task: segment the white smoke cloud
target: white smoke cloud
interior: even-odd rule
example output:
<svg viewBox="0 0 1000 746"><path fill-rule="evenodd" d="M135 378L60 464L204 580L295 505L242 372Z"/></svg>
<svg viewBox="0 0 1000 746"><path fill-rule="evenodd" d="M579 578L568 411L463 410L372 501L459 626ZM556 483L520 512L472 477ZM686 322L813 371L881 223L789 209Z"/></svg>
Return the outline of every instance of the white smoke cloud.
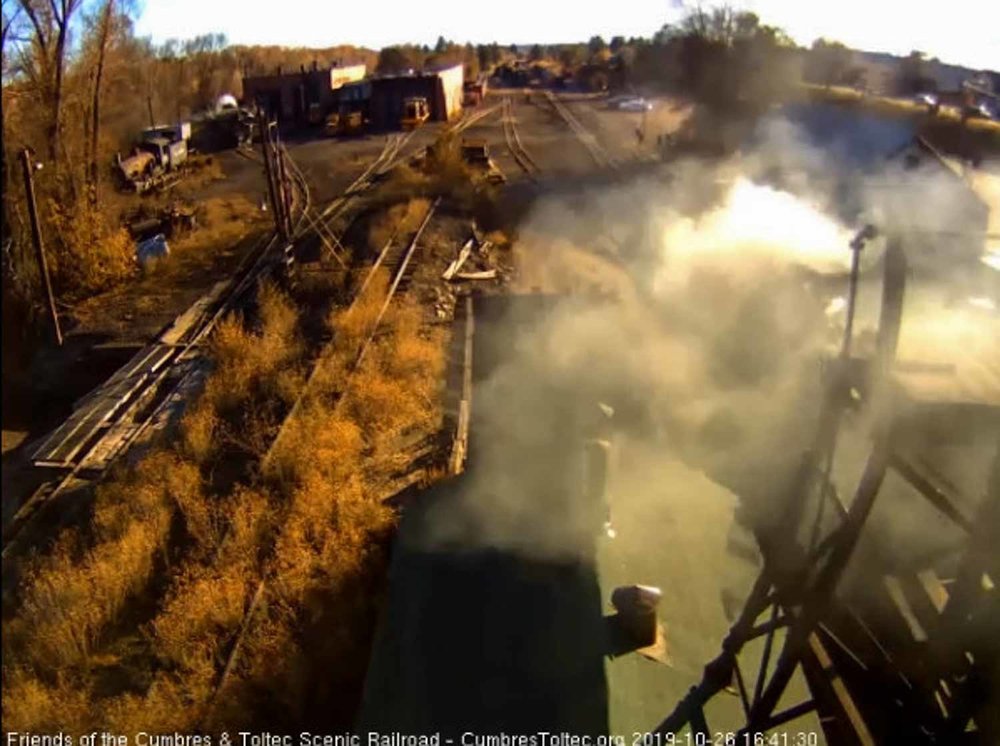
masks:
<svg viewBox="0 0 1000 746"><path fill-rule="evenodd" d="M565 293L548 314L520 325L498 354L504 361L477 389L474 404L476 465L462 488L460 501L441 505L429 521L432 544L491 545L545 558L580 558L592 551L592 510L572 510L574 485L582 479L581 446L598 401L615 407L615 421L634 445L683 458L771 513L784 470L792 467L813 436L821 386L819 358L837 347L841 337L850 240L858 226L842 223L830 209L830 194L793 179L801 194L752 181L746 173L767 171L767 147L717 165L692 160L673 165L670 178L661 177L540 200L519 230L518 253L523 289ZM926 347L953 334L956 322L938 316L917 289L902 346L917 338ZM871 340L877 316L880 248L876 243L863 256L871 280L865 287L856 333ZM865 423L848 420L840 489L849 498L866 449ZM636 506L661 497L651 474L649 492L615 496ZM790 148L809 164L820 164L816 150L793 135ZM785 153L781 168L792 168L796 156ZM629 484L643 484L643 474L629 474ZM964 344L972 349L970 331L962 325Z"/></svg>

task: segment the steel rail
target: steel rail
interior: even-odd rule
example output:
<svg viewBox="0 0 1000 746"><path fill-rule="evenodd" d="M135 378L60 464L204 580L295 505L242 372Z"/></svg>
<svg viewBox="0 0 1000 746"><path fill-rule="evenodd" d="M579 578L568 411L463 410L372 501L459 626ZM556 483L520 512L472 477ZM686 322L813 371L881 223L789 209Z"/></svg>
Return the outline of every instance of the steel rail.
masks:
<svg viewBox="0 0 1000 746"><path fill-rule="evenodd" d="M599 166L619 169L620 165L617 159L612 156L604 147L600 145L596 138L555 94L550 91L546 91L546 98L561 118L565 121Z"/></svg>
<svg viewBox="0 0 1000 746"><path fill-rule="evenodd" d="M518 165L530 179L535 180L535 174L540 170L533 159L524 147L520 139L513 116L513 106L510 97L506 97L503 102L502 120L505 139L509 150Z"/></svg>
<svg viewBox="0 0 1000 746"><path fill-rule="evenodd" d="M356 374L386 312L393 299L413 257L420 238L441 200L440 196L430 205L424 218L411 240L400 262L379 312L348 373L334 407L335 412L349 393L351 382ZM229 679L256 611L265 595L268 581L274 571L272 565L263 571L248 605L218 681L207 701L201 724L212 715L216 702ZM278 433L261 462L262 471L277 445L288 424L299 412L310 384L321 367L322 357L320 353L306 383L292 408L284 419ZM378 269L393 244L390 239L369 271L365 285ZM361 294L357 294L348 308L348 313L352 310ZM277 544L276 536L271 549Z"/></svg>

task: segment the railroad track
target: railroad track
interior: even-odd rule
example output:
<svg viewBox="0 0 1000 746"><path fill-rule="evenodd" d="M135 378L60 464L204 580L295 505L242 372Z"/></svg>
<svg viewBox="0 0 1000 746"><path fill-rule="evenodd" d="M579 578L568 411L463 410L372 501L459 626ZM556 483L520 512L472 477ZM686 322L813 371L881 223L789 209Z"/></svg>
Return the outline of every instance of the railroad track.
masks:
<svg viewBox="0 0 1000 746"><path fill-rule="evenodd" d="M413 259L421 237L441 201L439 197L429 208L420 225L408 243L400 245L391 238L382 249L366 276L348 309L348 314L380 268L391 271L392 279L379 312L348 371L334 406L334 413L338 410L349 394L351 384L372 342L375 338L382 320L393 300L408 289L414 268ZM273 566L265 566L246 607L242 621L213 692L207 703L204 718L210 718L219 696L224 689L240 654L245 636L266 592L268 582L273 574ZM261 471L266 471L271 457L289 425L299 413L311 384L320 368L322 353L317 357L310 374L298 398L284 419L270 447L261 462ZM273 551L277 541L276 536L268 556L273 557Z"/></svg>
<svg viewBox="0 0 1000 746"><path fill-rule="evenodd" d="M521 141L513 114L513 103L509 96L503 99L502 118L504 133L508 148L515 160L528 177L535 181L535 176L540 170L536 163Z"/></svg>
<svg viewBox="0 0 1000 746"><path fill-rule="evenodd" d="M564 120L587 150L598 165L603 168L619 169L621 165L619 161L606 150L563 102L551 91L545 91L547 100L560 117Z"/></svg>
<svg viewBox="0 0 1000 746"><path fill-rule="evenodd" d="M500 110L503 104L498 104L463 118L445 129L445 135L459 135L467 129ZM427 148L419 148L416 152L399 154L397 147L397 152L380 171L380 175L390 171L402 162L416 155L422 151L426 154ZM405 139L404 146L418 130L414 130L403 136Z"/></svg>
<svg viewBox="0 0 1000 746"><path fill-rule="evenodd" d="M220 283L184 313L158 339L141 351L99 388L79 401L71 417L39 443L32 455L36 465L65 470L58 478L45 481L19 508L3 528L3 561L32 543L30 529L57 497L99 481L117 458L121 456L155 424L163 422L173 408L181 405L185 393L195 388L203 373L201 345L222 318L245 301L248 292L275 266L271 259L280 240L275 234L262 238L249 252L228 282ZM306 177L282 145L281 150L293 187L294 239L313 229L344 264L336 249L340 244L332 232L331 223L380 178L410 154L404 152L415 132L390 135L376 159L341 194L319 211L313 204ZM498 110L499 105L483 110L457 124L451 131L460 132ZM239 150L242 156L261 163L260 158ZM69 511L60 517L67 522L72 517Z"/></svg>
<svg viewBox="0 0 1000 746"><path fill-rule="evenodd" d="M233 150L237 155L245 159L261 164L262 162L261 156L250 146L246 145L239 145Z"/></svg>
<svg viewBox="0 0 1000 746"><path fill-rule="evenodd" d="M99 481L117 458L121 456L153 426L169 414L167 410L178 404L178 395L189 389L202 374L200 347L222 318L244 301L248 292L271 268L270 257L278 238L271 234L261 238L244 259L231 281L217 284L209 294L200 299L153 343L143 349L99 388L78 401L72 416L36 447L32 457L35 465L68 470L62 477L44 482L20 507L4 528L2 557L5 561L23 547L34 523L48 505L61 495Z"/></svg>
<svg viewBox="0 0 1000 746"><path fill-rule="evenodd" d="M482 110L460 120L451 127L446 130L448 132L458 134L498 111L503 110L504 102Z"/></svg>
<svg viewBox="0 0 1000 746"><path fill-rule="evenodd" d="M185 312L151 344L144 348L102 385L78 401L70 417L36 445L31 458L37 466L67 470L61 477L43 482L3 527L2 559L6 561L32 543L32 527L48 506L61 496L96 483L105 475L112 464L155 426L168 420L171 413L199 383L204 371L201 345L223 318L246 301L249 291L275 267L271 257L279 242L276 233L261 238L244 258L229 282L219 283ZM311 195L305 178L291 159L287 159L293 188L292 201L296 232L300 231L310 215ZM59 517L64 522L72 518L72 507Z"/></svg>
<svg viewBox="0 0 1000 746"><path fill-rule="evenodd" d="M340 195L329 203L323 210L319 212L317 218L327 225L347 209L353 200L372 186L375 181L389 171L400 159L399 153L409 142L416 130L403 134L393 134L388 136L382 150L376 159Z"/></svg>

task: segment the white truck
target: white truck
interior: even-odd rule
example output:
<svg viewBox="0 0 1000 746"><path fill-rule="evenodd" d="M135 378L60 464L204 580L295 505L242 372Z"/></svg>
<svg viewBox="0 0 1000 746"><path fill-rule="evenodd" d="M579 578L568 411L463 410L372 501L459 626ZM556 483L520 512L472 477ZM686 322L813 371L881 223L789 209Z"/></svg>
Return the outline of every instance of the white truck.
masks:
<svg viewBox="0 0 1000 746"><path fill-rule="evenodd" d="M182 122L175 125L164 125L148 128L142 131L140 139L129 156L123 159L119 153L115 161L124 185L138 193L143 193L161 185L172 175L179 171L188 158L188 144L191 133L191 126L189 122Z"/></svg>

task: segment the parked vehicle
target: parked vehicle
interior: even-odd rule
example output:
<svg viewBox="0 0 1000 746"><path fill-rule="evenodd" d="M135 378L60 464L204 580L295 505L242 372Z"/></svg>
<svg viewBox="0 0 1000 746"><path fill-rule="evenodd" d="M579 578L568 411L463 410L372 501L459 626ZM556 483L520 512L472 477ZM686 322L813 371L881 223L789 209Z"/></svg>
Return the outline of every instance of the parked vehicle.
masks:
<svg viewBox="0 0 1000 746"><path fill-rule="evenodd" d="M940 100L936 93L919 93L914 98L915 102L924 106L932 113L936 113L940 107Z"/></svg>
<svg viewBox="0 0 1000 746"><path fill-rule="evenodd" d="M192 134L192 126L190 121L183 121L176 124L166 125L159 125L147 128L141 131L140 141L147 141L161 138L165 138L171 141L181 141L190 142Z"/></svg>
<svg viewBox="0 0 1000 746"><path fill-rule="evenodd" d="M128 157L122 158L120 152L116 157L116 166L124 186L140 193L144 192L162 182L165 176L178 172L188 159L188 146L187 139L171 139L158 134L155 130L164 128L152 128L143 132L143 139L137 143Z"/></svg>
<svg viewBox="0 0 1000 746"><path fill-rule="evenodd" d="M403 105L403 113L401 121L401 129L408 130L416 129L429 119L429 106L426 98L422 97L411 97L404 99Z"/></svg>
<svg viewBox="0 0 1000 746"><path fill-rule="evenodd" d="M352 112L335 112L330 114L326 119L324 126L324 133L328 136L347 136L359 134L363 132L365 124L362 112L358 111Z"/></svg>
<svg viewBox="0 0 1000 746"><path fill-rule="evenodd" d="M463 161L469 165L472 169L482 174L490 184L502 184L506 182L505 177L490 157L487 142L483 139L464 139L461 145L461 154Z"/></svg>
<svg viewBox="0 0 1000 746"><path fill-rule="evenodd" d="M963 115L967 118L979 118L993 120L998 119L998 114L995 108L985 101L980 101L964 108Z"/></svg>
<svg viewBox="0 0 1000 746"><path fill-rule="evenodd" d="M636 97L625 101L620 104L618 108L622 111L633 112L647 112L653 109L652 103L640 97Z"/></svg>

